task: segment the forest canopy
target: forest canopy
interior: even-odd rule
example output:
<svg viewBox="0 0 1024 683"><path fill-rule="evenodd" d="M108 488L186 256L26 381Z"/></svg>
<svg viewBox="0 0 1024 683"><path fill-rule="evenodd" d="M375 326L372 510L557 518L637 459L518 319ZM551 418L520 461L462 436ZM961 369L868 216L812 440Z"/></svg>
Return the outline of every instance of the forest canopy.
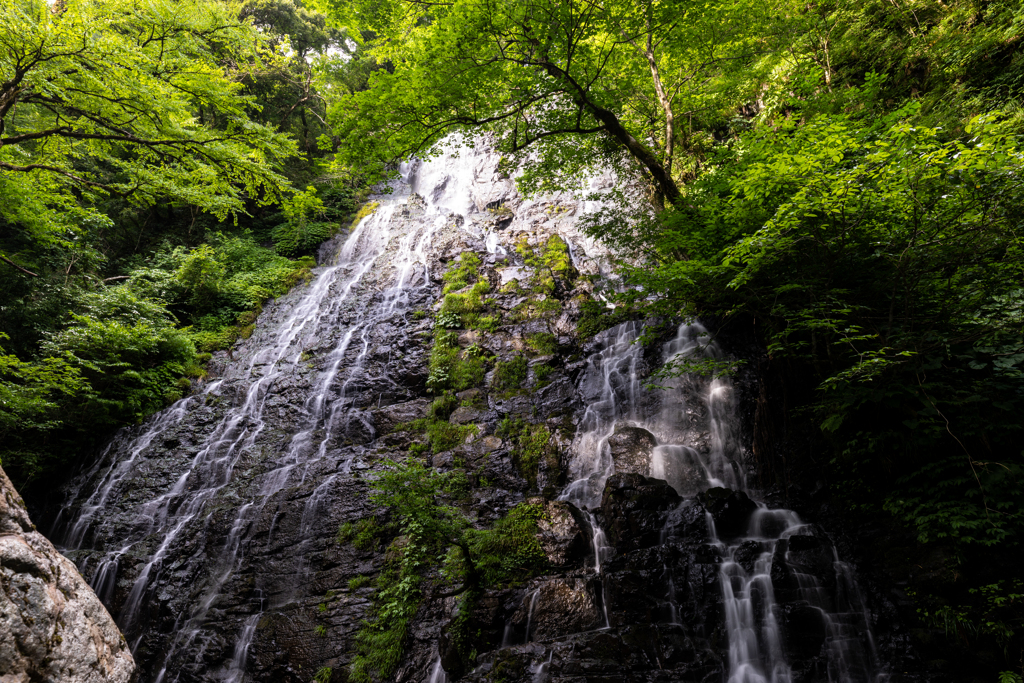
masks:
<svg viewBox="0 0 1024 683"><path fill-rule="evenodd" d="M331 69L335 80L356 85L367 65L347 55L344 34L327 26L325 18L288 0L235 3L167 0L143 3L114 0L2 0L0 7L0 292L0 430L5 470L23 487L74 461L118 426L134 423L189 392L212 353L249 334L264 301L307 279L319 244L339 230L353 212L358 188L334 175L316 141L327 134L325 101L313 83L314 66Z"/></svg>

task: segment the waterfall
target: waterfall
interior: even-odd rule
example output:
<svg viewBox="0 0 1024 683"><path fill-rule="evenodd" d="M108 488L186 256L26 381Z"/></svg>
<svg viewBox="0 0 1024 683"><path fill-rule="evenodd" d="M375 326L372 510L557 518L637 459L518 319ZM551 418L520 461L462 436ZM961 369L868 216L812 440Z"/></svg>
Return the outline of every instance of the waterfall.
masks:
<svg viewBox="0 0 1024 683"><path fill-rule="evenodd" d="M69 502L54 527L64 548L120 622L147 683L308 680L310 672L342 665L339 651L369 614L368 590L354 587L381 569L382 553L341 547L333 539L340 522L375 518L366 483L388 457L405 457L412 447L388 430L396 424L423 417L430 402L425 388L432 311L446 265L465 251L477 252L495 283L518 278L529 269L519 261L512 267L520 239L543 245L551 234L565 239L573 266L588 275L602 274L606 253L574 227L579 215L601 207L578 198L523 199L500 169L497 154L454 144L433 160L403 164L391 190L372 199L380 205L349 232L322 249L322 263L306 285L267 305L251 338L214 364L217 377L144 423L122 432L66 490ZM472 514L499 515L536 491L515 482L509 444L493 436L497 421L505 416L540 423L558 432L566 456L562 491L538 488L556 496L580 536L578 564L511 590L488 623L495 631L489 650L526 653L520 680L538 683L558 679L571 653L601 652L628 635L630 644L671 640L669 651L645 654L653 672L700 646L717 653L706 666L724 666L728 683L783 683L808 679L798 671L785 622L795 610L821 633L822 681L881 683L883 676L871 636L870 615L851 570L826 536L791 511L754 507L749 524L739 531L718 529L712 513L685 550L692 566L715 567L711 580L680 560L681 530L708 490L736 490L757 497L748 487L739 414L740 395L728 377L709 379L691 374L654 380L661 386L649 387L652 369L673 359L728 359L704 327L697 323L680 324L670 340L658 345L638 343L645 326L626 322L601 333L544 368L558 381L531 393L495 400L484 408L460 397L460 407L489 421L474 447L482 450L479 478L497 492ZM464 330L464 345L493 343L489 351L504 360L522 354L530 335L548 334L568 349L577 312L570 303L583 294L600 295L581 277L557 318L521 321L510 314L523 306L519 293L505 296L503 315L513 321L487 339L478 330ZM627 475L657 483L669 504L646 511L638 539L623 538L604 502L611 479ZM401 680L447 681L431 626L413 624L409 638L420 639ZM715 615L720 604L719 642L703 627L690 629L702 583L716 586ZM573 613L557 618L546 601L563 599ZM635 634L631 609L657 628ZM537 414L549 395L561 402L549 414ZM620 600L625 575L630 585L629 605ZM269 642L289 653L281 658L267 652ZM600 648L573 637L599 639ZM431 459L439 468L455 460Z"/></svg>
<svg viewBox="0 0 1024 683"><path fill-rule="evenodd" d="M517 198L513 181L498 170L499 157L483 143L473 150L455 141L437 159L404 163L389 192L370 198L380 205L331 250L323 249L312 281L266 307L251 339L239 343L212 381L134 429L124 430L67 490L68 502L52 533L105 600L128 639L146 681L243 680L260 623L279 623L261 616L328 603L332 584L324 585L312 564L326 553L333 534L323 520L351 501L339 500L338 490L361 490L358 476L378 435L370 413L377 408L418 398L425 377L415 374L425 361L422 333L430 331L430 320L421 320L437 294L438 253L473 249L499 259L508 253L486 207L511 202L530 217L514 220L512 229L533 230L542 214L544 229L575 241L573 251L583 260L596 247L575 231L571 216L543 216L544 202Z"/></svg>
<svg viewBox="0 0 1024 683"><path fill-rule="evenodd" d="M608 440L622 427L646 429L655 439L645 474L668 482L681 496L693 496L706 489L720 487L749 494L741 454L741 429L735 388L728 377L708 378L687 374L659 380L659 389L644 390L643 347L637 342L642 328L636 323L628 323L601 334L578 386L586 407L573 442L570 472L573 479L560 497L582 508L591 527L595 572L600 575L611 550L604 548L604 535L592 510L600 504L605 484L617 468ZM790 567L800 565L788 552L791 547L811 548L830 553L836 590L826 590L815 576L790 569L797 594L793 598L823 626L827 671L821 672L821 679L836 683L877 683L884 679L874 647L868 611L849 565L841 561L832 543L790 510L772 510L758 503L746 532L731 538L720 538L711 515L706 515L710 541L721 558L719 576L728 642L728 683L790 683L794 678L787 656L787 646L777 617L773 565L790 560ZM695 322L680 325L674 338L662 346L659 360L664 364L687 359L727 360L706 329ZM662 563L669 625L679 623L674 577L668 563ZM753 547L758 551L753 564L737 555ZM660 535L663 546L671 532L671 515ZM608 622L606 597L604 603L606 627Z"/></svg>

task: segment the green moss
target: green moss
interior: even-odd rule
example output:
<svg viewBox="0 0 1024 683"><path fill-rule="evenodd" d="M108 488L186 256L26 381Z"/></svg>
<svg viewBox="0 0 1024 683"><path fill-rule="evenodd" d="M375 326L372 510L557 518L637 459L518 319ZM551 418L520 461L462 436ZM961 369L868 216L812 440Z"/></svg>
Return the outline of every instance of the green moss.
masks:
<svg viewBox="0 0 1024 683"><path fill-rule="evenodd" d="M476 432L478 428L474 425L454 425L444 421L431 422L427 429L427 433L432 453L437 453L451 449L463 443L469 435Z"/></svg>
<svg viewBox="0 0 1024 683"><path fill-rule="evenodd" d="M608 308L604 303L589 299L581 303L581 315L577 323L577 332L580 338L589 338L602 331L622 323L630 318L623 307L614 309Z"/></svg>
<svg viewBox="0 0 1024 683"><path fill-rule="evenodd" d="M364 518L354 523L346 522L340 526L336 536L337 542L343 545L350 544L360 550L375 550L379 544L381 529L374 518Z"/></svg>
<svg viewBox="0 0 1024 683"><path fill-rule="evenodd" d="M537 539L537 522L545 517L543 506L537 504L521 503L508 512L507 516L498 520L490 530L474 530L467 532L469 546L476 560L477 569L483 573L486 582L490 585L509 585L529 579L546 566L546 556Z"/></svg>
<svg viewBox="0 0 1024 683"><path fill-rule="evenodd" d="M497 392L508 395L517 391L521 388L522 383L526 380L528 371L528 360L523 356L518 356L510 361L497 363L495 367L493 389Z"/></svg>
<svg viewBox="0 0 1024 683"><path fill-rule="evenodd" d="M571 284L575 278L576 272L572 265L567 243L561 238L556 235L552 235L538 248L531 247L524 236L517 244L515 250L524 260L525 264L536 270L531 283L534 290L549 294L554 292L556 279L565 280Z"/></svg>
<svg viewBox="0 0 1024 683"><path fill-rule="evenodd" d="M446 284L443 290L443 294L459 290L477 281L479 277L478 270L482 262L474 252L467 251L462 254L454 267L449 269L442 277Z"/></svg>
<svg viewBox="0 0 1024 683"><path fill-rule="evenodd" d="M347 584L349 590L354 591L372 584L372 578L364 575L360 575L349 580Z"/></svg>
<svg viewBox="0 0 1024 683"><path fill-rule="evenodd" d="M463 352L458 345L458 335L446 330L435 328L434 343L432 348L428 370L427 388L436 395L448 391L460 391L483 384L488 358L480 354Z"/></svg>
<svg viewBox="0 0 1024 683"><path fill-rule="evenodd" d="M548 378L554 370L551 366L545 364L541 364L534 367L534 372L537 382L538 389L548 383Z"/></svg>
<svg viewBox="0 0 1024 683"><path fill-rule="evenodd" d="M380 206L379 202L368 202L363 204L355 214L350 225L350 230L355 229L362 220L372 214Z"/></svg>
<svg viewBox="0 0 1024 683"><path fill-rule="evenodd" d="M542 300L531 302L533 310L536 315L542 316L546 314L559 312L562 308L562 303L558 299L549 296Z"/></svg>
<svg viewBox="0 0 1024 683"><path fill-rule="evenodd" d="M512 279L507 283L500 288L500 293L505 294L517 294L521 289L520 282L516 279Z"/></svg>
<svg viewBox="0 0 1024 683"><path fill-rule="evenodd" d="M570 252L567 244L563 239L556 235L551 235L546 242L543 248L542 257L542 261L545 266L553 272L556 276L571 280L574 269L572 265Z"/></svg>
<svg viewBox="0 0 1024 683"><path fill-rule="evenodd" d="M435 399L431 404L428 410L428 415L431 420L448 420L451 414L459 405L458 399L452 393L446 393Z"/></svg>
<svg viewBox="0 0 1024 683"><path fill-rule="evenodd" d="M557 455L551 444L551 433L545 425L541 424L536 425L527 423L517 418L506 417L499 425L496 433L502 438L511 442L513 462L519 472L529 483L531 487L536 487L539 464L542 458L547 458L549 463L557 467Z"/></svg>
<svg viewBox="0 0 1024 683"><path fill-rule="evenodd" d="M557 341L553 334L547 333L537 333L528 336L526 342L536 352L542 355L548 355L554 353L557 348Z"/></svg>

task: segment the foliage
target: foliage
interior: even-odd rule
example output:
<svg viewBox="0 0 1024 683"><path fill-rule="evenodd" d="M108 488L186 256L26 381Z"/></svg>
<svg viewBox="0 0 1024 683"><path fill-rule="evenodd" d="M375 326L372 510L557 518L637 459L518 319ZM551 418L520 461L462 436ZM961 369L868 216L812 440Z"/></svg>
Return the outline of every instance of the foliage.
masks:
<svg viewBox="0 0 1024 683"><path fill-rule="evenodd" d="M518 391L527 377L528 369L528 362L525 356L518 355L509 361L498 362L495 366L492 389L500 394L510 395Z"/></svg>
<svg viewBox="0 0 1024 683"><path fill-rule="evenodd" d="M340 544L350 544L360 550L367 551L376 550L380 542L381 527L374 518L363 518L354 523L346 522L340 526L335 539Z"/></svg>
<svg viewBox="0 0 1024 683"><path fill-rule="evenodd" d="M1021 465L1011 426L987 435L983 415L1013 414L1023 401L1016 386L1024 366L1021 283L1024 276L1016 208L1024 197L1018 175L1024 157L996 114L974 119L971 142L943 141L938 130L905 122L914 107L871 123L833 115L793 128L786 138L755 132L736 146L735 163L692 187L693 209L672 214L657 245L665 254L688 253L687 260L668 260L656 270L631 269L631 282L665 294L653 310L758 317L771 354L813 362L821 388L812 408L839 451L837 467L886 457L884 486L895 478L901 486L888 495L886 508L918 528L922 542L943 538L962 545L1015 543L1024 524L1019 508ZM882 454L896 450L903 454L897 463Z"/></svg>
<svg viewBox="0 0 1024 683"><path fill-rule="evenodd" d="M458 614L467 615L477 591L489 585L502 585L525 580L544 567L545 557L536 537L537 521L543 517L543 507L533 504L519 504L488 530L475 529L456 503L464 494L468 483L462 470L439 472L412 457L402 462L387 462L387 467L372 484L371 501L389 510L393 531L397 536L388 551L384 568L377 580L372 621L365 622L356 636L356 655L350 668L350 679L357 681L383 680L392 675L400 661L409 619L414 615L422 597L423 576L432 569L439 570L438 580L442 585L455 586L453 593L463 595Z"/></svg>
<svg viewBox="0 0 1024 683"><path fill-rule="evenodd" d="M400 463L392 463L372 485L371 502L390 509L397 538L389 548L384 568L378 577L372 620L365 622L356 635L356 654L350 667L350 679L357 682L387 679L400 663L408 623L417 609L422 596L420 586L423 573L453 539L460 539L468 523L458 510L445 502L442 497L457 494L465 484L460 472L439 473L413 459Z"/></svg>
<svg viewBox="0 0 1024 683"><path fill-rule="evenodd" d="M338 151L347 163L385 162L428 150L451 131L491 131L500 150L527 166L519 182L532 190L576 182L587 175L580 170L608 164L622 171L642 170L670 201L680 194L671 174L676 111L712 109L721 99L696 86L712 77L754 66L749 48L755 42L753 31L767 16L759 4L618 2L596 3L539 0L480 4L464 0L424 8L420 3L403 0L323 0L320 4L342 26L367 32L366 49L394 68L373 73L368 89L341 100L332 111L337 133L347 141Z"/></svg>
<svg viewBox="0 0 1024 683"><path fill-rule="evenodd" d="M82 306L83 315L73 314L70 325L43 343L43 351L50 356L65 359L77 367L95 392L80 407L95 423L135 422L164 404L166 387L182 374L186 366L195 362L195 346L185 333L176 328L174 319L160 303L141 298L124 285L85 296Z"/></svg>
<svg viewBox="0 0 1024 683"><path fill-rule="evenodd" d="M1017 578L973 588L968 591L970 603L955 606L948 604L935 604L941 602L932 596L914 595L922 606L919 611L925 623L942 630L953 640L962 642L975 647L986 638L992 640L1006 656L1018 656L1019 638L1015 637L1024 626L1024 583Z"/></svg>
<svg viewBox="0 0 1024 683"><path fill-rule="evenodd" d="M532 289L549 295L554 293L556 279L565 281L570 285L575 278L576 272L572 265L568 244L559 235L550 235L546 241L536 249L530 246L525 237L516 244L516 253L523 257L526 265L535 269L535 273L531 280Z"/></svg>
<svg viewBox="0 0 1024 683"><path fill-rule="evenodd" d="M460 290L478 281L478 269L482 262L474 252L467 251L462 253L456 265L448 269L441 277L445 283L442 294Z"/></svg>
<svg viewBox="0 0 1024 683"><path fill-rule="evenodd" d="M348 580L347 586L350 591L354 591L364 587L372 585L373 581L371 577L363 575L361 575Z"/></svg>
<svg viewBox="0 0 1024 683"><path fill-rule="evenodd" d="M478 559L477 567L489 585L504 586L527 580L540 571L546 564L546 557L537 538L537 522L545 517L543 505L530 503L520 503L509 511L507 515L496 522L491 529L469 531L469 547Z"/></svg>
<svg viewBox="0 0 1024 683"><path fill-rule="evenodd" d="M0 67L3 83L0 99L0 217L26 230L37 241L66 241L81 233L83 220L95 214L88 202L116 195L147 206L168 197L223 217L243 211L248 200L269 201L288 183L274 168L295 150L289 139L247 118L246 110L254 104L241 92L226 65L241 71L275 59L256 30L231 15L229 7L217 2L155 2L142 5L118 0L64 3L58 13L42 0L4 0L0 21Z"/></svg>
<svg viewBox="0 0 1024 683"><path fill-rule="evenodd" d="M324 210L324 203L316 194L316 188L310 185L305 192L297 192L282 201L282 212L287 220L273 229L272 236L279 254L289 255L311 251L333 235L338 226L335 224L314 220L323 216Z"/></svg>
<svg viewBox="0 0 1024 683"><path fill-rule="evenodd" d="M25 362L12 355L3 354L0 346L0 439L6 446L0 464L26 479L34 478L43 470L45 455L30 447L40 434L48 432L61 426L61 402L78 398L89 389L77 363L65 357L49 357L37 362ZM8 337L0 332L0 343Z"/></svg>
<svg viewBox="0 0 1024 683"><path fill-rule="evenodd" d="M588 298L580 303L581 314L576 326L577 333L582 340L592 337L600 332L620 324L633 317L627 306L620 306L612 308L607 303Z"/></svg>
<svg viewBox="0 0 1024 683"><path fill-rule="evenodd" d="M526 341L528 345L532 349L539 354L544 355L549 355L554 353L557 348L557 341L553 334L547 333L535 333L528 336Z"/></svg>

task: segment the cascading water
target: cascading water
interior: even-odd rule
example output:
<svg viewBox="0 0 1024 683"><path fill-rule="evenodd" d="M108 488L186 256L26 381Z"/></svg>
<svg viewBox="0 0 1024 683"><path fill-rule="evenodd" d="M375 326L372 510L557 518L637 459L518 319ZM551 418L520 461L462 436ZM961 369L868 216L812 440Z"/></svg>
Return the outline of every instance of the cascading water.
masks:
<svg viewBox="0 0 1024 683"><path fill-rule="evenodd" d="M731 537L720 538L711 514L706 515L710 542L721 559L718 579L728 641L727 680L731 683L789 683L795 680L825 680L843 683L883 681L872 640L869 615L849 566L840 561L830 541L789 510L770 510L758 503L746 530ZM595 514L610 476L617 472L635 472L667 481L678 494L691 497L705 490L747 492L735 390L727 377L708 379L685 373L659 380L659 390L643 388L646 371L638 324L629 323L606 332L588 361L578 388L585 406L572 447L571 481L561 496L581 509L591 528L595 572L600 575L610 553ZM782 580L790 602L822 624L820 649L827 664L822 670L795 676L788 661L786 640L776 613L775 580ZM681 324L674 339L662 345L660 362L670 366L688 360L727 361L706 330L697 323ZM830 553L834 583L828 591L817 576L797 571L802 560L792 550ZM610 443L619 433L630 434L640 430L651 438L649 461L640 463L628 451L617 453ZM667 560L663 561L661 580L665 584L664 620L672 626L680 625L674 573ZM670 514L660 535L660 545L665 546L677 521ZM603 601L606 629L609 625L607 596Z"/></svg>

